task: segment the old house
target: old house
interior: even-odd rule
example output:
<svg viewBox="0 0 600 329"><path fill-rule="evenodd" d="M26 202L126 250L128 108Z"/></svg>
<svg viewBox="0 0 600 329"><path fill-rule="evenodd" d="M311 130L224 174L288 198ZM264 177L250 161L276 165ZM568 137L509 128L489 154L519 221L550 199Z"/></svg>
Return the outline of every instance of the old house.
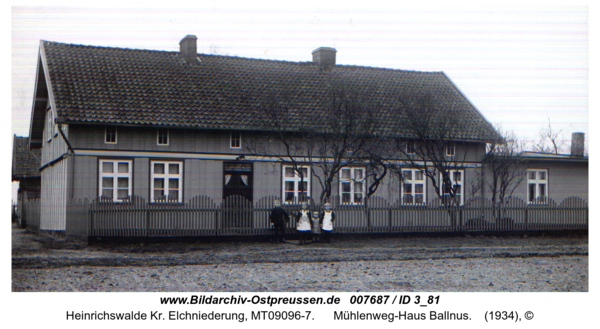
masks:
<svg viewBox="0 0 600 329"><path fill-rule="evenodd" d="M80 198L102 198L118 204L135 195L149 203L168 202L183 204L200 195L219 203L230 195L240 195L255 204L270 194L289 204L303 195L313 198L321 193L321 186L311 173L311 165L305 165L303 178L276 154L256 154L249 149L249 143L277 143L267 137L269 122L257 109L261 97L273 90L285 90L289 105L292 130L307 126L306 118L324 111L322 100L326 98L332 75L369 93L378 104L376 116L389 135L411 138L410 129L399 120L392 120L399 91L431 95L438 100L441 111L460 119L460 125L448 136L452 143L443 157L461 157L461 165L453 170L451 177L460 205L468 198L466 189L481 170L486 142L498 138L492 126L458 89L443 72L419 72L336 64L336 49L320 47L312 52L312 62L291 62L200 54L196 50L197 37L188 35L180 41L180 52L112 48L77 45L45 41L40 42L35 93L31 120L29 146L32 150L41 149L41 230L65 231L69 200ZM404 175L402 183L389 174L374 196L413 205L425 204L437 198L431 182L402 159L401 153L395 161ZM342 168L333 185L332 201L348 205L362 205L365 197L365 168L357 165ZM408 141L405 154L410 155L414 145Z"/></svg>

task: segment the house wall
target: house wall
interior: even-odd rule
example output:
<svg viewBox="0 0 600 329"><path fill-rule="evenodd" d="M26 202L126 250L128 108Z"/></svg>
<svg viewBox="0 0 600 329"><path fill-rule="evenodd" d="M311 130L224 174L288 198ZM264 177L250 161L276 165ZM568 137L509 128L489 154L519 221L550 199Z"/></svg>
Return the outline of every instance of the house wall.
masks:
<svg viewBox="0 0 600 329"><path fill-rule="evenodd" d="M117 144L105 144L105 126L87 125L72 125L70 141L73 148L78 149L111 150L160 152L160 151L179 152L245 154L249 154L243 143L241 149L234 149L230 148L230 131L186 129L169 129L169 145L157 145L157 128L135 127L117 127Z"/></svg>
<svg viewBox="0 0 600 329"><path fill-rule="evenodd" d="M53 124L50 129L48 124L44 124L43 135L44 136L42 145L41 166L43 166L55 160L68 152L68 147L62 136L61 136L57 126ZM69 134L69 125L63 125L61 129L68 138ZM49 116L53 115L53 109L49 109L51 110L46 111L45 122L47 122ZM49 118L53 119L54 117Z"/></svg>
<svg viewBox="0 0 600 329"><path fill-rule="evenodd" d="M88 198L90 201L98 196L98 164L97 157L87 156L73 156L73 167L74 169L72 173L73 176L71 192L69 198Z"/></svg>
<svg viewBox="0 0 600 329"><path fill-rule="evenodd" d="M42 168L40 172L41 176L40 205L40 229L45 230L60 231L65 229L66 221L66 208L69 195L69 189L72 177L68 174L71 164L66 156L68 149L67 145L60 133L57 126L53 124L54 114L52 109L46 111L45 118L45 123L43 131L42 153L41 164ZM67 137L70 129L65 125L61 128Z"/></svg>
<svg viewBox="0 0 600 329"><path fill-rule="evenodd" d="M69 170L69 159L66 158L46 167L41 172L41 182L42 186L41 191L40 226L40 230L47 230L58 231L65 230L66 220L66 210L70 178L68 174Z"/></svg>
<svg viewBox="0 0 600 329"><path fill-rule="evenodd" d="M589 201L588 194L589 189L588 180L588 163L575 162L543 161L528 161L524 166L525 169L548 169L548 196L558 203L562 202L565 198L572 196L577 196ZM527 201L527 176L515 191L513 195Z"/></svg>
<svg viewBox="0 0 600 329"><path fill-rule="evenodd" d="M261 133L242 133L242 146L239 150L230 148L230 131L209 131L194 129L169 129L169 146L157 146L157 129L144 127L117 127L117 144L105 144L105 127L98 125L71 125L69 139L76 152L85 151L89 153L98 152L98 156L91 156L82 160L85 167L76 166L87 174L73 193L93 199L98 196L98 160L125 157L133 160L133 194L150 200L150 161L157 159L170 159L184 162L183 173L183 201L185 202L197 195L207 195L219 203L223 196L223 161L235 161L238 155L251 153L246 147L260 143L268 146L270 153L278 149L275 141L269 142L268 138ZM253 161L253 198L255 202L267 195L283 196L282 164L278 161L271 162ZM481 161L485 153L485 145L476 143L457 143L455 159L459 162L469 162L472 166ZM400 183L398 177L388 174L375 194L392 202L400 199ZM322 189L317 178L310 176L310 195L315 199L319 199ZM426 197L428 201L438 197L429 181L426 188ZM466 180L474 176L469 169L465 172L464 194L468 192L469 184ZM335 178L332 188L332 195L340 195L339 180ZM124 151L112 154L101 152ZM315 165L312 170L319 170ZM193 158L200 156L206 159ZM470 196L465 194L465 200ZM94 186L82 187L90 184ZM143 152L155 152L151 154Z"/></svg>

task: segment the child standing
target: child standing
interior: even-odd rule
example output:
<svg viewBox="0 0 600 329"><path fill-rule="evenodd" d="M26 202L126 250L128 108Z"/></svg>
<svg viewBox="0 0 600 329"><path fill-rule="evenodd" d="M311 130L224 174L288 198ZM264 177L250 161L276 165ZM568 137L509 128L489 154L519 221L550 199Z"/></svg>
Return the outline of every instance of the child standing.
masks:
<svg viewBox="0 0 600 329"><path fill-rule="evenodd" d="M320 240L321 230L320 216L319 212L315 211L314 213L313 211L312 224L312 240L313 242L317 242Z"/></svg>
<svg viewBox="0 0 600 329"><path fill-rule="evenodd" d="M325 203L325 209L321 214L321 226L323 233L324 239L327 243L331 243L331 238L330 234L333 229L333 222L335 219L335 214L331 208L331 204L329 203Z"/></svg>
<svg viewBox="0 0 600 329"><path fill-rule="evenodd" d="M310 210L307 209L308 205L305 200L302 204L302 209L296 214L297 224L296 228L300 236L300 244L303 245L306 243L307 236L309 235L311 230L310 219Z"/></svg>

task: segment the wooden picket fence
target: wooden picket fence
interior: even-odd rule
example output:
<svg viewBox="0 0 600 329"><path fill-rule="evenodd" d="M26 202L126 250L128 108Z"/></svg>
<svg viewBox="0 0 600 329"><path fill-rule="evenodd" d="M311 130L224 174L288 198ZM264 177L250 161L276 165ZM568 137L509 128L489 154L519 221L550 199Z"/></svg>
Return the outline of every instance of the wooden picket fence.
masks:
<svg viewBox="0 0 600 329"><path fill-rule="evenodd" d="M416 232L488 232L556 230L588 230L588 206L586 201L578 197L569 197L558 204L551 199L538 200L530 205L518 198L511 198L501 205L494 204L489 200L481 198L470 199L463 206L449 206L441 204L437 199L426 205L404 205L397 201L392 204L382 197L372 197L364 205L347 205L332 201L332 206L336 216L334 233L393 233ZM100 199L88 200L72 200L67 208L66 231L67 235L84 239L91 237L166 237L264 235L271 234L269 216L277 196L267 196L253 203L242 197L234 195L227 198L219 206L208 196L196 196L186 203L162 202L149 203L139 196L133 196L125 202L117 203ZM296 214L301 208L299 203L282 206L290 214ZM292 215L286 226L286 232L292 235L295 231L295 219ZM309 210L320 211L322 206L309 199ZM339 200L339 196L332 196L332 200Z"/></svg>

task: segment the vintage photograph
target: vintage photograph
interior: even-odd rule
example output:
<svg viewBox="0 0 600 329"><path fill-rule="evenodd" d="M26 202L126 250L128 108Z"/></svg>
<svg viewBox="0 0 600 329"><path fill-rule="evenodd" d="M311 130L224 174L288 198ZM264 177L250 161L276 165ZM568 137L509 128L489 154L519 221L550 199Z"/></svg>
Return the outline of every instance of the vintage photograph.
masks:
<svg viewBox="0 0 600 329"><path fill-rule="evenodd" d="M309 8L240 8L224 6L207 8L159 8L11 7L12 121L11 292L473 292L589 292L588 232L589 228L588 7L564 7Z"/></svg>

